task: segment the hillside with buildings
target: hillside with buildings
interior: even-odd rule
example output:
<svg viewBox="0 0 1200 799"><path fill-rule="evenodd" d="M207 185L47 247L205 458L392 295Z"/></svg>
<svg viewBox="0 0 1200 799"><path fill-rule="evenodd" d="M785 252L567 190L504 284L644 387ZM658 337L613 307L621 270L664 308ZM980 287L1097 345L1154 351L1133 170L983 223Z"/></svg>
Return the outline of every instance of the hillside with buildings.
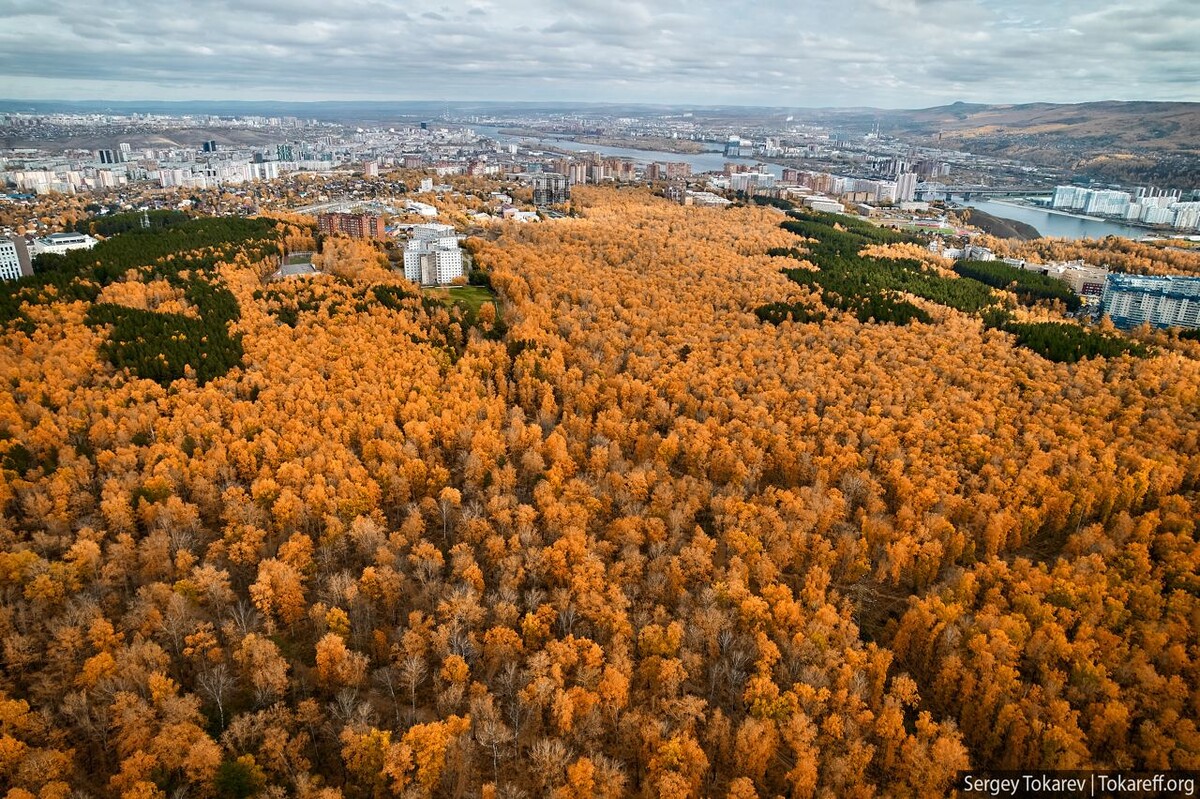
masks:
<svg viewBox="0 0 1200 799"><path fill-rule="evenodd" d="M979 105L959 104L896 114L893 124L906 133L978 153L1023 160L1038 164L1066 165L1076 171L1109 180L1159 184L1188 190L1200 183L1200 103L1100 102L1075 104Z"/></svg>

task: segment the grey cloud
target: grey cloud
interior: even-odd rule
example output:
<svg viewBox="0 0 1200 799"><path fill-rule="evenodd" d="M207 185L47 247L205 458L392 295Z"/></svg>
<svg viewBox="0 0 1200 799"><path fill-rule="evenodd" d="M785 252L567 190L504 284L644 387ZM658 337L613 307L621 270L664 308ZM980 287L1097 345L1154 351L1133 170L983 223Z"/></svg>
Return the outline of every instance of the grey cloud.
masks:
<svg viewBox="0 0 1200 799"><path fill-rule="evenodd" d="M1100 99L1200 100L1195 42L1200 41L1200 19L1191 0L1141 0L1138 5L1077 0L876 0L861 4L837 0L769 0L747 4L699 0L571 0L478 0L462 6L426 0L111 0L98 13L93 0L0 0L0 97L106 98L425 99L599 100L698 103L792 104L918 106L960 99L983 102L1073 101Z"/></svg>

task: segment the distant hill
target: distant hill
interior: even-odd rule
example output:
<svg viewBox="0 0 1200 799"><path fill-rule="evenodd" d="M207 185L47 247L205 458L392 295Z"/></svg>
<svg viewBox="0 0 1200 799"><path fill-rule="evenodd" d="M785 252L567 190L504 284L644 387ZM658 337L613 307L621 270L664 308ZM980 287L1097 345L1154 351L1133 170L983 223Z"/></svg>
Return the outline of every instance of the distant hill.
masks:
<svg viewBox="0 0 1200 799"><path fill-rule="evenodd" d="M1076 104L1037 103L1016 105L988 105L961 103L916 110L830 110L821 114L824 124L838 124L852 132L867 132L878 122L881 132L926 143L958 148L966 151L1064 167L1101 179L1153 183L1187 189L1200 185L1200 103L1108 101Z"/></svg>

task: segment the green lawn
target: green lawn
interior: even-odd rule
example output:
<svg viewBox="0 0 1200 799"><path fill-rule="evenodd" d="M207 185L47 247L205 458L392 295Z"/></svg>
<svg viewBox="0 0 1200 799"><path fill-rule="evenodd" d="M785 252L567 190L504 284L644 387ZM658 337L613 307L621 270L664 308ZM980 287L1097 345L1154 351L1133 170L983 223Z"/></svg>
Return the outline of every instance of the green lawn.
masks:
<svg viewBox="0 0 1200 799"><path fill-rule="evenodd" d="M314 256L314 252L289 253L286 258L286 264L290 265L311 263Z"/></svg>
<svg viewBox="0 0 1200 799"><path fill-rule="evenodd" d="M494 302L499 305L493 292L482 286L464 286L462 287L428 288L422 290L426 296L448 304L454 304L461 305L473 315L477 313L482 304L489 302Z"/></svg>

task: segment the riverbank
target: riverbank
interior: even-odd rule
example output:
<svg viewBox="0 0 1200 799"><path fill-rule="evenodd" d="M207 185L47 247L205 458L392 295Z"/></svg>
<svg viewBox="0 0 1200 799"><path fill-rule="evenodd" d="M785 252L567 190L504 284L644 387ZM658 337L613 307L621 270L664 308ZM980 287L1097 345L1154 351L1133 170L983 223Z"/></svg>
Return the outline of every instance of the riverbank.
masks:
<svg viewBox="0 0 1200 799"><path fill-rule="evenodd" d="M1178 234L1185 234L1186 232L1169 226L1155 225L1135 220L1114 220L1110 218L1092 216L1055 209L1031 205L1014 200L1007 200L997 199L992 202L1017 208L1032 208L1050 214L1097 222L1113 224L1120 224L1146 231L1147 234L1167 235Z"/></svg>
<svg viewBox="0 0 1200 799"><path fill-rule="evenodd" d="M1018 208L1026 208L1035 209L1050 214L1064 216L1098 222L1106 222L1111 220L1100 217L1090 216L1083 214L1079 214L1018 201L1001 199L995 199L991 201L1000 205L1005 205ZM1128 222L1127 223L1133 225L1138 223Z"/></svg>
<svg viewBox="0 0 1200 799"><path fill-rule="evenodd" d="M956 201L959 206L981 210L995 217L1027 224L1037 229L1044 237L1072 239L1100 239L1113 236L1136 240L1152 233L1152 229L1137 227L1126 223L1079 216L1009 201L972 199Z"/></svg>
<svg viewBox="0 0 1200 799"><path fill-rule="evenodd" d="M1013 239L1025 241L1043 237L1038 229L1027 223L994 215L980 209L972 208L963 208L958 211L965 223L978 228L988 234L1003 239Z"/></svg>

